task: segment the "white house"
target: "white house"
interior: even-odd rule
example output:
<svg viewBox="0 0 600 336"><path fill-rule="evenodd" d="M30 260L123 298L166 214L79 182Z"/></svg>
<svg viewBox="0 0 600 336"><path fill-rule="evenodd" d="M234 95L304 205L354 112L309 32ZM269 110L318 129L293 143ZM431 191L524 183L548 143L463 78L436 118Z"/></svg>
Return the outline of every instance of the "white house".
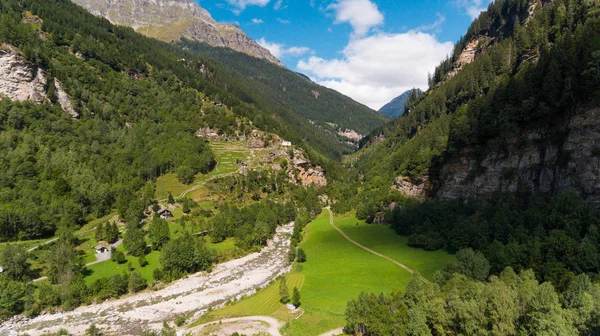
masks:
<svg viewBox="0 0 600 336"><path fill-rule="evenodd" d="M282 144L283 147L291 147L292 145L293 144L289 141L283 141Z"/></svg>

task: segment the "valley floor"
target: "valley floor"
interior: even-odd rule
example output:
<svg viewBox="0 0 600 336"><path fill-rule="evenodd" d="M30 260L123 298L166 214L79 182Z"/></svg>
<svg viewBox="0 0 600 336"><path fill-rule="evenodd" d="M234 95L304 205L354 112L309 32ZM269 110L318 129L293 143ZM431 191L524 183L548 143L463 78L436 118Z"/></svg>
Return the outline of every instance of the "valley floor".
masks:
<svg viewBox="0 0 600 336"><path fill-rule="evenodd" d="M218 265L210 274L199 273L173 283L158 291L148 291L114 300L78 308L70 312L42 315L32 319L18 321L14 319L0 326L0 335L13 335L24 333L34 336L57 331L63 328L76 335L81 335L91 324L95 324L107 334L126 335L138 335L149 329L160 330L163 321L173 321L176 317L194 314L198 316L233 299L237 299L250 294L267 285L279 275L288 272L287 252L289 248L289 237L294 224L288 224L279 228L274 238L259 252Z"/></svg>
<svg viewBox="0 0 600 336"><path fill-rule="evenodd" d="M277 332L269 335L291 335L296 336L335 335L340 334L345 322L344 314L347 302L357 298L361 292L378 293L404 288L412 277L411 270L418 271L425 281L431 280L435 271L442 268L452 256L442 251L430 252L409 247L406 238L398 235L386 225L367 224L356 218L352 213L333 217L327 209L305 228L303 243L299 245L306 251L307 259L306 263L295 263L290 273L285 276L290 293L295 286L300 290L302 303L299 311L289 311L287 307L279 302L279 280L252 296L218 310L209 313L190 325L190 330L194 336L215 335L230 335L234 331L246 334L254 334L248 331L249 323L228 322L233 318L246 317L254 322L256 326L262 320L252 318L273 317L283 325ZM223 324L206 324L219 321Z"/></svg>

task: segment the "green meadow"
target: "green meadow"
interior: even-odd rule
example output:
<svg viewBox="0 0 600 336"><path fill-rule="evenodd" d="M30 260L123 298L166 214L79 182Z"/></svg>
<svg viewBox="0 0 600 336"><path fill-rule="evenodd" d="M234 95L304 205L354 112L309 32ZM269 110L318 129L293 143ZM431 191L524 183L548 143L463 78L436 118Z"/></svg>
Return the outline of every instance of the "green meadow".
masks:
<svg viewBox="0 0 600 336"><path fill-rule="evenodd" d="M411 278L411 274L385 259L374 255L352 244L330 226L328 211L324 212L306 227L303 242L299 245L306 251L307 261L302 264L295 264L291 273L286 276L290 294L294 286L300 288L302 307L306 312L296 320L297 315L289 312L285 306L279 303L279 280L256 294L209 314L201 319L198 323L228 317L259 315L273 316L287 323L282 332L288 335L315 335L344 326L344 312L348 301L356 298L361 292L388 293L395 289L404 288ZM430 280L435 270L442 268L451 257L443 251L429 252L407 246L406 238L396 235L388 226L367 224L359 220L352 214L334 217L335 223L354 240L378 252L386 255L416 270Z"/></svg>

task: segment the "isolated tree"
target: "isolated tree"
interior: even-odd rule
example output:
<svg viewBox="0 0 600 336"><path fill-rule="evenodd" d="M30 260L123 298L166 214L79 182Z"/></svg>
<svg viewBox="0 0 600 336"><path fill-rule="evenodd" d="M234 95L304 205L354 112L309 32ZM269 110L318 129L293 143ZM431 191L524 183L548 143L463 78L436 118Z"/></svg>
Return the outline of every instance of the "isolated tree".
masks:
<svg viewBox="0 0 600 336"><path fill-rule="evenodd" d="M103 222L96 226L95 235L95 239L97 242L104 241L105 239L105 227Z"/></svg>
<svg viewBox="0 0 600 336"><path fill-rule="evenodd" d="M123 243L129 254L135 256L140 256L145 254L146 248L146 244L143 231L136 226L128 224L128 227L124 238Z"/></svg>
<svg viewBox="0 0 600 336"><path fill-rule="evenodd" d="M298 248L297 251L297 262L302 263L304 263L306 260L306 255L303 249L302 248Z"/></svg>
<svg viewBox="0 0 600 336"><path fill-rule="evenodd" d="M121 264L125 262L126 260L124 253L120 251L118 251L114 248L111 248L111 260L119 264Z"/></svg>
<svg viewBox="0 0 600 336"><path fill-rule="evenodd" d="M169 192L168 194L168 198L167 203L170 204L175 204L175 201L173 195Z"/></svg>
<svg viewBox="0 0 600 336"><path fill-rule="evenodd" d="M194 180L195 171L190 167L188 166L180 166L177 171L177 175L180 182L184 184L191 184Z"/></svg>
<svg viewBox="0 0 600 336"><path fill-rule="evenodd" d="M288 261L290 262L294 262L296 258L296 248L292 247L291 247L288 253Z"/></svg>
<svg viewBox="0 0 600 336"><path fill-rule="evenodd" d="M186 198L184 198L183 201L183 205L182 209L183 213L188 214L191 212L190 206L189 204L189 200Z"/></svg>
<svg viewBox="0 0 600 336"><path fill-rule="evenodd" d="M141 268L145 267L148 263L146 259L145 255L143 255L138 257L138 262Z"/></svg>
<svg viewBox="0 0 600 336"><path fill-rule="evenodd" d="M300 299L300 293L297 287L294 287L293 292L292 299L292 303L295 307L299 307L301 304Z"/></svg>
<svg viewBox="0 0 600 336"><path fill-rule="evenodd" d="M169 225L167 221L156 216L155 216L150 223L148 236L149 236L152 246L153 250L159 250L169 241L170 237Z"/></svg>
<svg viewBox="0 0 600 336"><path fill-rule="evenodd" d="M146 279L143 278L139 272L134 270L130 273L128 287L130 293L136 293L146 288L147 284Z"/></svg>
<svg viewBox="0 0 600 336"><path fill-rule="evenodd" d="M21 246L17 245L8 245L0 257L0 263L4 268L4 274L8 277L14 280L22 280L26 276L29 271L29 264L27 261L27 253Z"/></svg>
<svg viewBox="0 0 600 336"><path fill-rule="evenodd" d="M279 290L280 296L280 302L284 304L286 304L290 302L289 293L289 289L288 289L285 276L282 276L280 282Z"/></svg>

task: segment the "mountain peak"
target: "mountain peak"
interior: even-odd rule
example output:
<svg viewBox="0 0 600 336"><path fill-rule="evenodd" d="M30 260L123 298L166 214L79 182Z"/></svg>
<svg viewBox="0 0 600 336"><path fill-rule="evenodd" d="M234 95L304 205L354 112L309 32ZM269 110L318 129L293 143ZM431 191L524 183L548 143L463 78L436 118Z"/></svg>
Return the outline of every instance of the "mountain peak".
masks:
<svg viewBox="0 0 600 336"><path fill-rule="evenodd" d="M182 36L218 47L226 47L283 66L281 62L266 49L250 38L238 27L234 25L217 23L212 17L210 13L198 5L188 0L71 0L95 15L104 17L112 23L131 27L138 32L147 36L166 41L178 40Z"/></svg>

